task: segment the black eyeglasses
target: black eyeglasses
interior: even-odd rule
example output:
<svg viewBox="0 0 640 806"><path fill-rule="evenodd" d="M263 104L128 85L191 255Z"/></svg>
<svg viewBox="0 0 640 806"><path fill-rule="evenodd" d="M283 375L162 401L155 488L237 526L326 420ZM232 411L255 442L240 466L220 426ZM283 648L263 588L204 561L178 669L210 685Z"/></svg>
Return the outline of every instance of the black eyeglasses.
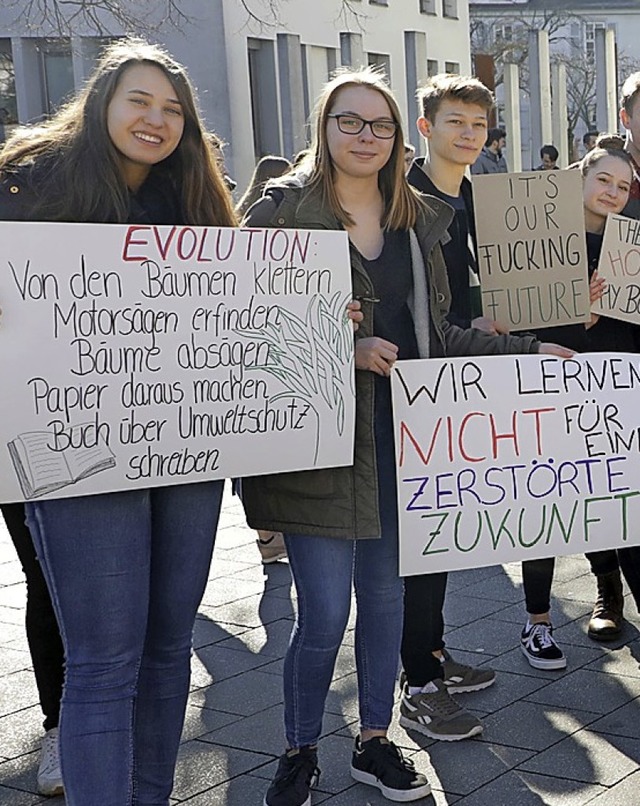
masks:
<svg viewBox="0 0 640 806"><path fill-rule="evenodd" d="M327 117L336 119L337 124L339 131L345 134L356 135L360 134L366 125L370 126L372 133L376 138L383 139L391 139L395 136L398 126L394 121L386 120L367 120L355 115L337 113L335 114L328 114Z"/></svg>

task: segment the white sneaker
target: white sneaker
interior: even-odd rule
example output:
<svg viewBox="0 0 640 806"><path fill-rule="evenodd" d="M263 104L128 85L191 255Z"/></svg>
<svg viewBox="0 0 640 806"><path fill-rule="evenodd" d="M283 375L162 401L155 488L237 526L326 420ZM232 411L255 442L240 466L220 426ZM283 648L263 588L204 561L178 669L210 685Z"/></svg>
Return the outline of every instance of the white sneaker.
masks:
<svg viewBox="0 0 640 806"><path fill-rule="evenodd" d="M52 796L64 794L60 763L58 727L49 730L45 734L42 741L39 765L37 775L37 784L38 792L43 795Z"/></svg>

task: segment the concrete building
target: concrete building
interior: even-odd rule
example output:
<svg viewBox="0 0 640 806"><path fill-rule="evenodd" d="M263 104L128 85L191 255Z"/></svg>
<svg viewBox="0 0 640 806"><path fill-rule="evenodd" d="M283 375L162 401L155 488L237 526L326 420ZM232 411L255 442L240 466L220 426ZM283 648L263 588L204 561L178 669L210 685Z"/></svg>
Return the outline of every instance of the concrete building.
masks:
<svg viewBox="0 0 640 806"><path fill-rule="evenodd" d="M473 52L492 52L508 50L509 43L516 43L526 38L526 30L530 27L546 27L550 32L550 56L561 54L582 66L585 74L595 64L599 31L611 30L615 37L619 76L623 80L627 72L640 69L637 46L640 35L640 4L634 0L557 0L471 0L469 4ZM521 97L523 168L536 163L539 155L530 153L529 112L529 93L523 92ZM579 141L586 130L596 125L596 104L593 95L589 103L590 121L579 119L574 132ZM574 96L569 92L568 104L576 103L577 87ZM499 87L497 93L499 105L502 100L502 93Z"/></svg>
<svg viewBox="0 0 640 806"><path fill-rule="evenodd" d="M321 4L302 0L287 0L279 6L279 20L268 16L270 6L262 0L248 0L247 4L263 21L251 20L243 3L233 0L183 0L178 4L188 19L177 28L167 25L153 31L154 15L141 5L150 27L135 32L161 43L187 67L199 93L201 107L208 124L228 143L225 152L227 167L243 189L259 156L269 153L290 157L306 145L308 117L319 89L336 67L343 65L378 64L386 70L408 123L406 136L419 146L414 124L416 115L415 88L428 75L443 71L468 73L471 69L469 35L468 0L325 0ZM36 120L52 112L70 91L81 85L105 40L78 23L67 38L50 29L36 29L21 11L26 2L15 0L0 7L0 109L8 125ZM122 35L122 30L105 20L111 34Z"/></svg>

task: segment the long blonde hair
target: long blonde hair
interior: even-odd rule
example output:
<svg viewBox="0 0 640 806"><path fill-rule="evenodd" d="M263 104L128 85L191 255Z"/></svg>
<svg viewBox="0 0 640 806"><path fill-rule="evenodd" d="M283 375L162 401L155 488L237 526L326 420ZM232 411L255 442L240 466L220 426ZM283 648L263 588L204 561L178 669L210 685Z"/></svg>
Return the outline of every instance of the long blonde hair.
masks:
<svg viewBox="0 0 640 806"><path fill-rule="evenodd" d="M301 164L294 169L293 174L306 177L308 188L321 188L324 202L340 222L347 227L354 223L350 214L341 204L335 189L335 173L328 146L326 132L329 114L332 109L337 93L346 87L363 87L380 93L388 104L392 118L398 126L390 158L379 173L378 184L383 198L384 210L381 225L389 229L409 229L414 226L421 202L417 193L405 180L404 141L401 115L395 98L385 79L384 74L372 67L354 70L342 70L326 84L317 101L313 116L313 137L311 145Z"/></svg>

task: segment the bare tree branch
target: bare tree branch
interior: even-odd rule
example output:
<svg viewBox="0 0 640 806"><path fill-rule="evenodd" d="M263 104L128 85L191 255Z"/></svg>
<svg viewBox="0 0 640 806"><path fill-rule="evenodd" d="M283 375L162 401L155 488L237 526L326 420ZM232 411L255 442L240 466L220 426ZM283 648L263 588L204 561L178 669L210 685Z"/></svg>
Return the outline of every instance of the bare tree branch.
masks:
<svg viewBox="0 0 640 806"><path fill-rule="evenodd" d="M369 18L367 14L362 11L359 7L355 5L353 0L342 0L338 14L333 22L341 22L345 27L350 28L352 21L360 31L364 31L366 27L366 22Z"/></svg>
<svg viewBox="0 0 640 806"><path fill-rule="evenodd" d="M577 124L581 121L590 129L595 126L596 94L595 64L588 60L582 46L582 35L576 41L570 36L565 36L562 30L572 23L577 23L582 27L586 20L585 16L576 13L546 9L537 10L533 12L512 7L509 12L499 20L499 30L504 31L504 26L511 26L511 39L495 38L496 23L487 21L478 15L470 21L472 52L493 55L496 74L496 87L503 83L503 65L508 62L519 65L520 87L527 93L529 85L528 53L530 31L547 30L551 45L560 45L551 56L551 62L565 64L567 79L568 131L571 142ZM618 57L618 72L621 79L638 68L638 62L619 52Z"/></svg>
<svg viewBox="0 0 640 806"><path fill-rule="evenodd" d="M247 20L244 26L251 27L256 24L259 30L280 27L286 27L280 15L281 0L240 0L241 5L247 16ZM256 1L262 7L258 10L255 6ZM286 0L281 1L286 3Z"/></svg>
<svg viewBox="0 0 640 806"><path fill-rule="evenodd" d="M195 20L186 9L186 0L26 0L2 0L4 7L16 10L16 18L13 24L18 28L42 35L67 37L79 30L85 30L94 35L106 36L122 32L151 33L168 24L178 29ZM237 0L245 13L247 26L261 30L287 27L282 12L288 0ZM340 0L336 21L340 21L348 28L353 24L363 31L368 16L354 0Z"/></svg>
<svg viewBox="0 0 640 806"><path fill-rule="evenodd" d="M95 35L106 36L124 31L129 32L150 33L166 25L178 28L193 20L183 8L184 0L98 0L29 0L25 3L20 0L4 0L5 8L16 10L15 26L42 35L67 37L76 32L85 30Z"/></svg>

